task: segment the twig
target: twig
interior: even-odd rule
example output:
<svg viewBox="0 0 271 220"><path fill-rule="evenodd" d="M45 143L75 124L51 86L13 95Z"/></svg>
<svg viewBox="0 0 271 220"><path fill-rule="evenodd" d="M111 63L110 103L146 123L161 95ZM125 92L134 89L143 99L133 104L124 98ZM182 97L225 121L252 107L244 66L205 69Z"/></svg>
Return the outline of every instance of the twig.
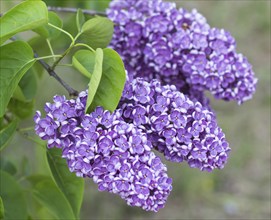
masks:
<svg viewBox="0 0 271 220"><path fill-rule="evenodd" d="M59 7L49 6L47 7L49 11L65 12L67 12L76 13L77 11L77 9L75 8L63 7ZM83 13L89 15L93 15L91 16L96 15L107 16L105 12L96 11L92 10L83 9L82 11Z"/></svg>
<svg viewBox="0 0 271 220"><path fill-rule="evenodd" d="M48 73L51 76L57 80L68 92L70 96L78 96L78 91L75 90L71 87L58 76L55 71L51 69L51 68L44 60L40 59L38 61ZM37 53L35 51L34 56L36 58L38 58L39 57Z"/></svg>
<svg viewBox="0 0 271 220"><path fill-rule="evenodd" d="M9 39L12 41L16 41L17 39L13 36Z"/></svg>

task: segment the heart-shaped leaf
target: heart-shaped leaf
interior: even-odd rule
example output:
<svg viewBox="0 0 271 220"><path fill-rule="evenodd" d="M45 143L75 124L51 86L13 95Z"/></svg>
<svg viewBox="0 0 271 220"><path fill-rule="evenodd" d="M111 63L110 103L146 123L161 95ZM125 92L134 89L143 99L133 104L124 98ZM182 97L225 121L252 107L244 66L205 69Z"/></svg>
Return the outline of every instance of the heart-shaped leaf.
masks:
<svg viewBox="0 0 271 220"><path fill-rule="evenodd" d="M33 52L31 48L27 43L20 41L17 41L1 46L0 61L0 118L4 115L5 110L11 97L15 90L19 82L28 69L34 64L35 60L33 57Z"/></svg>
<svg viewBox="0 0 271 220"><path fill-rule="evenodd" d="M35 32L42 36L42 37L50 39L56 38L61 32L55 28L52 27L47 24L44 25L39 27L33 30ZM61 19L56 13L52 12L48 12L48 19L50 24L52 24L57 27L62 28L63 23Z"/></svg>
<svg viewBox="0 0 271 220"><path fill-rule="evenodd" d="M87 21L83 24L80 37L79 36L78 41L86 44L90 46L95 49L100 48L105 48L110 42L112 38L114 28L113 26L113 22L108 19L109 18L101 17L96 17Z"/></svg>
<svg viewBox="0 0 271 220"><path fill-rule="evenodd" d="M4 43L4 42L17 33L36 28L47 23L48 23L48 11L45 3L41 1L24 1L11 9L0 18L0 44Z"/></svg>
<svg viewBox="0 0 271 220"><path fill-rule="evenodd" d="M95 57L95 53L89 50L78 50L74 55L72 59L72 63L75 68L81 73L88 78L91 78L91 76L94 70Z"/></svg>
<svg viewBox="0 0 271 220"><path fill-rule="evenodd" d="M90 99L88 96L87 112L91 112L98 106L102 106L103 108L113 112L116 108L122 95L122 91L123 91L126 79L125 67L122 60L117 52L111 49L107 48L103 50L103 53L102 76L101 76L98 88L96 90L97 83L100 72L101 67L97 65L100 68L96 71L96 65L95 65L93 74L90 81L89 88L89 93ZM92 83L93 78L95 75L99 75L94 79L96 82ZM95 87L95 89L92 89L93 83Z"/></svg>
<svg viewBox="0 0 271 220"><path fill-rule="evenodd" d="M79 216L81 206L83 198L84 190L84 179L82 178L77 177L75 174L70 172L68 168L67 163L61 156L61 149L54 148L47 151L47 160L53 177L56 183L61 190L65 195L71 206L75 215L75 216Z"/></svg>

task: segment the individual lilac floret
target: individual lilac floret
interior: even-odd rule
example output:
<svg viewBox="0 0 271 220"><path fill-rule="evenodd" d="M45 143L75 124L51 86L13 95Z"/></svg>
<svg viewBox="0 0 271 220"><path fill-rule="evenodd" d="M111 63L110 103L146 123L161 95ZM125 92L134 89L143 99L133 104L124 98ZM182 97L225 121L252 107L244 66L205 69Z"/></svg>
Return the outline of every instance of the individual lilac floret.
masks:
<svg viewBox="0 0 271 220"><path fill-rule="evenodd" d="M156 78L160 80L163 84L174 84L179 91L188 95L192 99L199 97L199 101L204 105L208 103L203 93L206 90L210 91L216 98L227 100L236 100L239 104L251 98L255 91L257 81L251 67L246 58L236 52L236 44L234 38L225 30L210 27L205 18L194 9L190 12L182 8L177 9L175 3L164 2L161 0L129 0L125 1L114 0L110 4L107 14L110 19L115 23L115 30L111 45L122 57L126 67L131 77L142 77L148 80Z"/></svg>
<svg viewBox="0 0 271 220"><path fill-rule="evenodd" d="M129 123L133 123L148 134L148 138L158 151L162 152L168 160L178 162L187 161L190 166L204 170L211 171L215 168L223 168L227 160L230 149L221 128L218 127L215 116L212 112L205 108L198 102L193 102L186 96L178 91L175 86L162 86L159 81L153 80L149 83L140 78L138 78L126 84L119 107L122 110L124 119ZM143 93L143 97L138 95Z"/></svg>
<svg viewBox="0 0 271 220"><path fill-rule="evenodd" d="M119 194L130 206L138 206L148 211L157 211L164 206L167 198L172 188L172 181L168 176L166 172L167 168L155 154L150 150L153 148L151 142L147 140L147 136L138 129L135 125L124 122L119 109L113 114L101 107L97 107L91 114L84 114L87 92L81 92L76 100L66 100L65 97L57 96L54 97L54 103L46 103L45 110L47 114L45 118L41 118L40 112L37 112L34 118L36 125L36 133L44 140L48 140L48 148L55 147L62 148L62 157L66 159L71 172L75 172L77 176L93 178L93 180L98 186L98 190Z"/></svg>

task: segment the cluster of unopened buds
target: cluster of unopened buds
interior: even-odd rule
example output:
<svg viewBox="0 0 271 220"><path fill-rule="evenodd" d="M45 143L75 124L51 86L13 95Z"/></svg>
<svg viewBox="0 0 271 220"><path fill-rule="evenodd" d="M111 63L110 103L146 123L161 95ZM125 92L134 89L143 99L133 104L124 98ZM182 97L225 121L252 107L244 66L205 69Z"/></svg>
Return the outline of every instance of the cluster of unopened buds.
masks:
<svg viewBox="0 0 271 220"><path fill-rule="evenodd" d="M37 112L34 118L36 125L35 131L43 140L47 140L49 148L56 147L62 149L62 157L66 159L70 171L75 172L78 177L92 178L100 190L118 194L130 205L141 207L145 210L156 211L163 207L172 188L172 179L168 177L166 167L155 153L155 149L162 153L167 160L180 163L185 161L192 167L209 172L216 168L223 168L229 155L230 149L221 128L217 125L215 113L210 108L208 99L204 95L204 90L209 90L218 98L226 100L235 100L241 103L251 97L255 90L256 80L252 71L251 66L243 56L235 52L235 41L226 31L210 28L204 17L195 11L188 12L183 9L177 9L174 3L164 2L160 0L137 0L119 1L113 0L106 14L115 22L115 32L111 46L121 54L128 72L127 81L117 109L112 113L99 106L90 114L85 113L87 92L81 92L77 98L68 100L63 96L54 96L54 103L46 103L45 108L46 116L42 119L41 112Z"/></svg>

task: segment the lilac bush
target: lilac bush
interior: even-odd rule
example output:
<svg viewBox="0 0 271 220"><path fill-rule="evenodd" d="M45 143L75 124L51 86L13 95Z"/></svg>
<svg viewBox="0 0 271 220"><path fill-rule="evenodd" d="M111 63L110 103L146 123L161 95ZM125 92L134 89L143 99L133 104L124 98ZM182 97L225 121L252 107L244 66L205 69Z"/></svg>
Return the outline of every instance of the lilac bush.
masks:
<svg viewBox="0 0 271 220"><path fill-rule="evenodd" d="M34 120L36 124L35 129L40 138L47 141L48 148L56 147L62 149L62 156L67 162L70 171L83 178L92 178L100 191L106 191L117 194L131 206L138 206L148 211L157 211L165 206L166 201L172 188L172 180L166 173L167 169L159 157L155 155L154 150L162 153L167 160L178 163L185 162L191 167L210 172L216 169L221 169L225 166L231 149L222 130L217 124L215 112L211 109L209 100L203 92L210 91L216 98L228 101L235 100L240 104L251 98L254 92L257 80L247 59L236 51L236 43L233 37L225 30L210 27L205 18L195 10L189 12L184 9L177 9L175 3L164 2L160 0L134 0L122 1L112 0L106 15L116 24L111 47L118 51L122 57L127 71L127 80L119 103L116 110L111 112L98 105L93 112L86 113L88 93L84 91L80 93L77 98L68 100L63 96L54 96L54 103L46 103L45 108L46 116L42 118L41 113L37 111Z"/></svg>
<svg viewBox="0 0 271 220"><path fill-rule="evenodd" d="M34 115L35 131L38 136L47 143L47 149L42 151L35 157L31 154L16 161L17 165L23 165L23 169L17 169L8 158L1 158L0 180L4 187L0 187L0 217L6 219L32 219L52 217L59 219L80 219L80 211L83 199L85 179L92 179L99 190L117 194L130 206L138 206L144 210L156 212L163 208L172 189L172 180L167 173L167 168L163 161L176 162L175 166L187 165L200 171L211 172L215 169L223 169L227 161L231 150L223 132L217 123L216 116L205 93L209 92L216 98L241 104L253 96L257 82L251 65L245 57L237 51L235 39L226 30L211 27L203 16L195 10L189 11L182 8L178 9L176 4L159 0L112 0L106 12L83 9L48 6L44 1L24 1L5 5L8 10L0 15L1 32L0 37L0 61L1 67L0 82L0 151L10 144L14 133L18 133L36 145L45 146L27 132L33 131L33 127L23 127L28 123L23 123L27 117L33 116L33 108L39 95L38 91L42 81L42 69L63 87L71 98L55 95L52 103L45 103L43 115L39 110ZM78 91L63 78L58 72L60 66L73 67L73 71L83 75L88 85L85 91ZM51 175L40 175L40 169L28 172L28 160L42 168L47 166ZM64 13L77 13L72 26L68 17L61 18ZM41 211L32 209L41 205L45 209ZM72 63L64 63L68 55ZM28 31L27 38L20 33ZM42 157L46 157L46 161L38 161ZM88 4L74 4L79 7ZM31 192L25 197L25 191Z"/></svg>

